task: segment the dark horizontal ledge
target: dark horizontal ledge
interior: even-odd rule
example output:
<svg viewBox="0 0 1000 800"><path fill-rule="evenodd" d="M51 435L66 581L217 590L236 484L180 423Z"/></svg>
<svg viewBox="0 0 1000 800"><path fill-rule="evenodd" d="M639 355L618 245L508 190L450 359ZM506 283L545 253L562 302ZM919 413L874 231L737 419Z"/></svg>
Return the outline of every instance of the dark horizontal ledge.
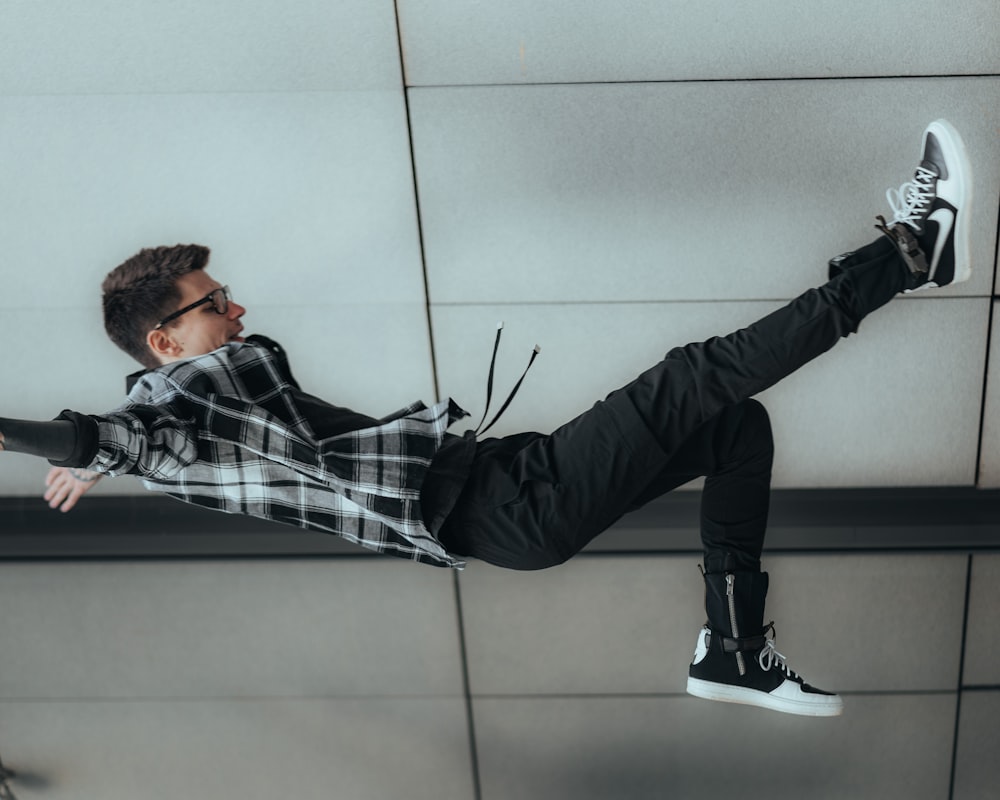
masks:
<svg viewBox="0 0 1000 800"><path fill-rule="evenodd" d="M0 534L0 559L30 559L372 557L369 552L333 536L252 518L204 510L160 495L102 496L84 498L76 509L66 514L51 510L39 497L2 497L0 503L3 525ZM774 490L766 551L791 553L901 551L1000 551L1000 491L965 488L845 489ZM586 548L591 554L699 553L699 491L679 491L666 496L627 516Z"/></svg>

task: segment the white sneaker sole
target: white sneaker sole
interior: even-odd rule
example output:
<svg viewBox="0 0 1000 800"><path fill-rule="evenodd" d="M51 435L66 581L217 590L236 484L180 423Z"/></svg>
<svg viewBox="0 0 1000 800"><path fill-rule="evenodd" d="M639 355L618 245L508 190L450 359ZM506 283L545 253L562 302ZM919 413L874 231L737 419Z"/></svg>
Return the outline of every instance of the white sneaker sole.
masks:
<svg viewBox="0 0 1000 800"><path fill-rule="evenodd" d="M843 703L840 697L835 695L805 695L808 699L803 699L787 696L781 696L756 690L711 682L689 677L687 684L687 693L697 697L710 700L756 706L791 714L826 717L840 715L843 710Z"/></svg>

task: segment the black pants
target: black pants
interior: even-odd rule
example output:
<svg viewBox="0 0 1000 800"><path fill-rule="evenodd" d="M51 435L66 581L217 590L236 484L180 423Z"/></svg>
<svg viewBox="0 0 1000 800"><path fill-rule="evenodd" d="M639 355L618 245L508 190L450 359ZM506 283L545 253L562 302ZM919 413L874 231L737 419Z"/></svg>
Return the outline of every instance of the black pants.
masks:
<svg viewBox="0 0 1000 800"><path fill-rule="evenodd" d="M702 534L707 570L758 568L766 528L773 445L766 411L750 397L768 388L858 329L861 320L902 290L906 269L891 243L885 237L837 261L835 277L751 325L734 333L670 350L663 360L552 434L526 433L479 442L467 485L439 535L448 551L512 569L541 569L564 562L628 512L699 475L708 476L702 497Z"/></svg>

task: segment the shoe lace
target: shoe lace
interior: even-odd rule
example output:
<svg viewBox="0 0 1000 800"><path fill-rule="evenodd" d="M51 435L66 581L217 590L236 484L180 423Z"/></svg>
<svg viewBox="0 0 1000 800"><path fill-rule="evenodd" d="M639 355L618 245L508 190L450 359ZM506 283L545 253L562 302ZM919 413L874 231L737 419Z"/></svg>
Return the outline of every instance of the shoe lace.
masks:
<svg viewBox="0 0 1000 800"><path fill-rule="evenodd" d="M903 184L897 189L890 188L886 192L886 199L893 213L893 223L905 223L917 230L930 209L930 205L935 196L935 187L938 176L935 172L922 166L918 166L913 180Z"/></svg>
<svg viewBox="0 0 1000 800"><path fill-rule="evenodd" d="M776 666L790 679L794 679L798 678L797 674L787 666L786 657L775 649L774 644L776 637L776 630L772 621L765 630L765 634L769 629L773 637L766 639L764 646L758 654L757 659L762 670L766 672Z"/></svg>

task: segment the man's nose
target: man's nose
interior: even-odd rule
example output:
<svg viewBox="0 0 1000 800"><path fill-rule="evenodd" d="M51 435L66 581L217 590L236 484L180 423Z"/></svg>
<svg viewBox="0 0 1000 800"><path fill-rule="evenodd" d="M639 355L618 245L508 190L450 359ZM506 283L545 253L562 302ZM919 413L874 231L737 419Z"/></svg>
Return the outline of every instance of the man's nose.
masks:
<svg viewBox="0 0 1000 800"><path fill-rule="evenodd" d="M228 305L229 312L228 317L231 319L238 319L246 313L246 308L237 303L230 301Z"/></svg>

